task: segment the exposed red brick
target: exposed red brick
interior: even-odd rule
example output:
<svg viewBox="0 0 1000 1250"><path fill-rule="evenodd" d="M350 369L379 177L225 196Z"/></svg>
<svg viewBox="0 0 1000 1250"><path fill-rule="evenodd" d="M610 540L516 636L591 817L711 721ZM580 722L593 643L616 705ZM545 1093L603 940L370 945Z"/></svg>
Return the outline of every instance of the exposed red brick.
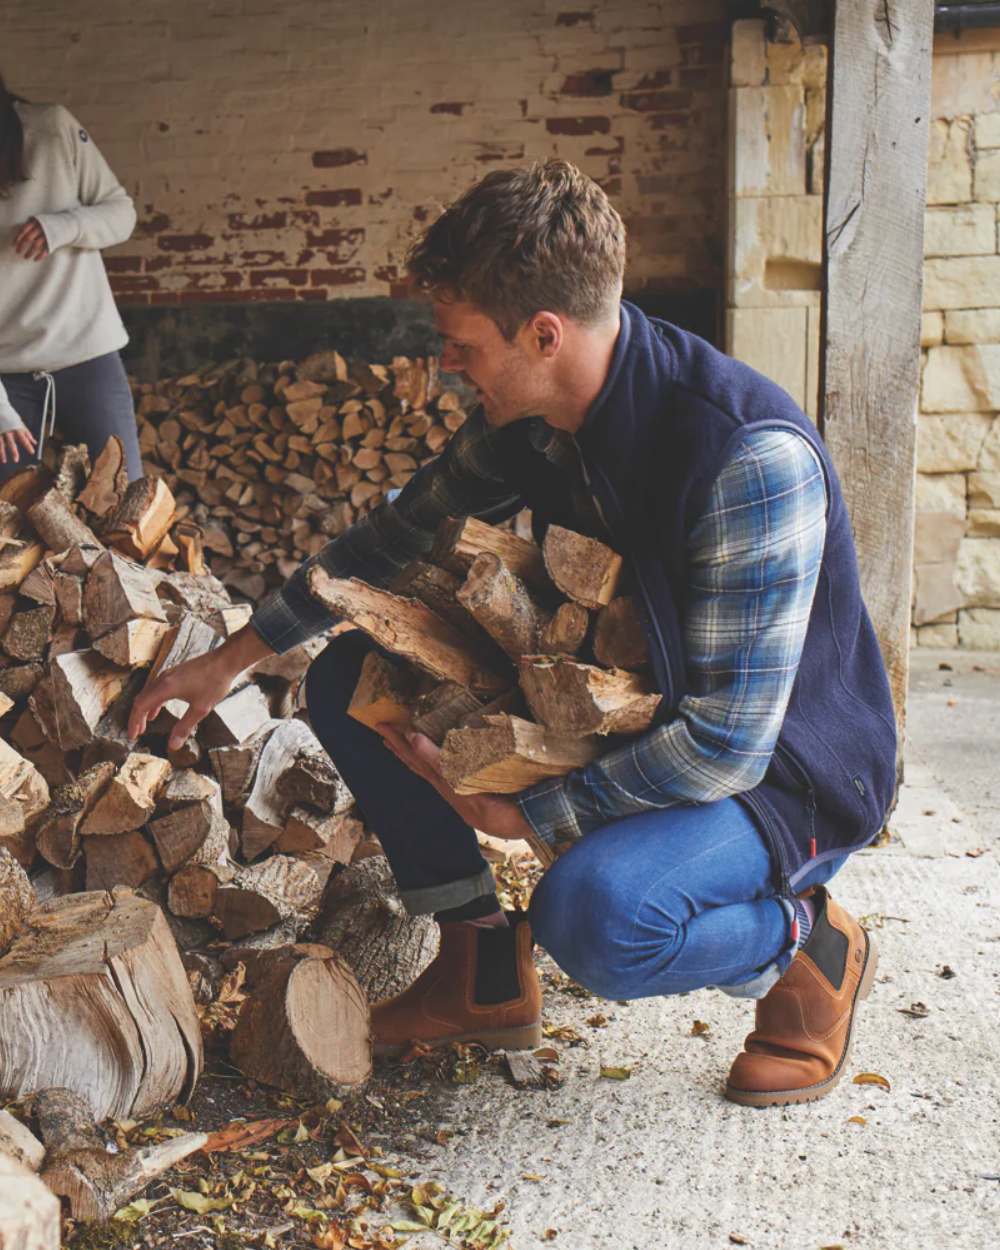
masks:
<svg viewBox="0 0 1000 1250"><path fill-rule="evenodd" d="M243 285L244 275L242 271L228 270L214 268L210 270L184 272L183 276L184 280L184 289L191 290L205 290L232 289Z"/></svg>
<svg viewBox="0 0 1000 1250"><path fill-rule="evenodd" d="M560 89L560 94L575 97L603 97L613 94L613 78L615 71L604 69L590 69L567 76Z"/></svg>
<svg viewBox="0 0 1000 1250"><path fill-rule="evenodd" d="M557 26L572 27L582 23L592 23L594 15L592 11L565 11L557 14L555 24Z"/></svg>
<svg viewBox="0 0 1000 1250"><path fill-rule="evenodd" d="M328 285L337 286L354 285L365 281L366 274L364 269L355 267L340 269L315 269L310 271L310 284L315 287Z"/></svg>
<svg viewBox="0 0 1000 1250"><path fill-rule="evenodd" d="M104 257L105 268L109 274L120 273L137 273L142 271L142 258L138 256L127 256L117 255Z"/></svg>
<svg viewBox="0 0 1000 1250"><path fill-rule="evenodd" d="M306 192L305 201L306 205L331 207L346 206L356 206L361 204L363 200L363 192L358 188L322 190Z"/></svg>
<svg viewBox="0 0 1000 1250"><path fill-rule="evenodd" d="M315 210L311 209L292 211L291 220L294 224L302 226L310 226L314 227L319 225L319 215Z"/></svg>
<svg viewBox="0 0 1000 1250"><path fill-rule="evenodd" d="M672 71L668 69L662 69L644 75L635 85L634 91L644 91L655 90L671 84L672 80Z"/></svg>
<svg viewBox="0 0 1000 1250"><path fill-rule="evenodd" d="M171 268L174 263L174 258L168 254L161 254L154 256L145 258L144 263L144 271L148 273L155 272L159 272Z"/></svg>
<svg viewBox="0 0 1000 1250"><path fill-rule="evenodd" d="M621 101L622 107L639 112L658 112L685 109L691 105L691 91L652 91L650 92L631 92L623 93Z"/></svg>
<svg viewBox="0 0 1000 1250"><path fill-rule="evenodd" d="M256 231L286 228L287 222L287 215L283 210L270 213L262 213L248 216L243 213L232 213L227 216L228 228L234 231L252 230Z"/></svg>
<svg viewBox="0 0 1000 1250"><path fill-rule="evenodd" d="M400 278L398 266L391 264L387 264L376 267L373 274L374 278L380 281L389 282L395 282Z"/></svg>
<svg viewBox="0 0 1000 1250"><path fill-rule="evenodd" d="M609 147L595 146L585 149L585 156L619 156L624 150L624 140L622 136L618 136L614 141L614 146Z"/></svg>
<svg viewBox="0 0 1000 1250"><path fill-rule="evenodd" d="M441 102L431 106L429 111L433 114L448 114L458 116L462 116L465 108L469 106L469 102Z"/></svg>
<svg viewBox="0 0 1000 1250"><path fill-rule="evenodd" d="M334 248L336 254L335 259L350 260L356 253L358 248L365 238L365 230L360 228L329 228L321 231L311 231L307 233L306 240L308 246L316 248Z"/></svg>
<svg viewBox="0 0 1000 1250"><path fill-rule="evenodd" d="M141 238L152 236L170 228L172 223L165 214L153 211L151 205L145 205L145 211L139 218L133 236Z"/></svg>
<svg viewBox="0 0 1000 1250"><path fill-rule="evenodd" d="M687 112L672 112L674 113L648 114L645 120L645 124L649 130L656 132L670 130L675 130L680 127L689 126L692 120L692 115Z"/></svg>
<svg viewBox="0 0 1000 1250"><path fill-rule="evenodd" d="M161 235L157 240L157 246L166 251L181 252L202 251L213 244L214 238L203 233L197 233L186 235Z"/></svg>
<svg viewBox="0 0 1000 1250"><path fill-rule="evenodd" d="M481 142L477 144L479 151L475 157L476 162L487 163L512 159L517 160L524 159L524 145L517 143L501 143Z"/></svg>
<svg viewBox="0 0 1000 1250"><path fill-rule="evenodd" d="M367 153L359 152L352 148L341 148L314 152L312 156L312 163L314 167L321 168L337 167L354 164L367 164Z"/></svg>
<svg viewBox="0 0 1000 1250"><path fill-rule="evenodd" d="M254 267L262 267L287 262L288 258L286 252L270 249L252 249L239 252L239 263Z"/></svg>
<svg viewBox="0 0 1000 1250"><path fill-rule="evenodd" d="M147 275L114 275L111 279L112 290L116 293L136 292L150 292L158 289L159 285L158 279Z"/></svg>
<svg viewBox="0 0 1000 1250"><path fill-rule="evenodd" d="M325 290L321 289L305 289L298 292L298 300L322 301L327 299L327 294Z"/></svg>
<svg viewBox="0 0 1000 1250"><path fill-rule="evenodd" d="M557 135L582 136L593 134L610 133L610 119L606 116L589 116L574 118L547 118L546 123L546 128L549 133Z"/></svg>
<svg viewBox="0 0 1000 1250"><path fill-rule="evenodd" d="M308 280L308 271L304 269L275 269L271 270L251 270L249 276L249 287L261 287L266 286L272 281L284 283L293 286L301 286L306 284Z"/></svg>

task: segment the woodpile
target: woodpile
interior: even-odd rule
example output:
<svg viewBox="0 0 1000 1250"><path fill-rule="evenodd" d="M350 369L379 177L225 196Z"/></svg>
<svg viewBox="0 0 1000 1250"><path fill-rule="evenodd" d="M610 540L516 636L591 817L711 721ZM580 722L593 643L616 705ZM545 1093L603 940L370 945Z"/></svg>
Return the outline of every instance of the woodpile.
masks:
<svg viewBox="0 0 1000 1250"><path fill-rule="evenodd" d="M652 726L661 699L650 677L642 626L634 599L623 591L621 556L600 541L551 525L541 547L516 533L472 519L444 521L429 559L408 567L387 591L354 580L335 579L317 566L308 575L313 594L333 612L355 623L398 660L373 651L366 657L349 711L369 728L383 722L426 734L442 747L440 762L445 777L458 793L516 793L544 779L581 768L607 748L607 735L636 735ZM551 862L552 852L541 841L533 847L543 862Z"/></svg>
<svg viewBox="0 0 1000 1250"><path fill-rule="evenodd" d="M466 418L460 393L440 387L436 358L396 358L388 365L348 362L335 351L322 351L300 362L260 363L245 357L172 379L134 386L144 465L175 495L178 517L198 525L215 574L227 585L256 601L267 589L284 581L301 562L408 481L419 467L438 454Z"/></svg>

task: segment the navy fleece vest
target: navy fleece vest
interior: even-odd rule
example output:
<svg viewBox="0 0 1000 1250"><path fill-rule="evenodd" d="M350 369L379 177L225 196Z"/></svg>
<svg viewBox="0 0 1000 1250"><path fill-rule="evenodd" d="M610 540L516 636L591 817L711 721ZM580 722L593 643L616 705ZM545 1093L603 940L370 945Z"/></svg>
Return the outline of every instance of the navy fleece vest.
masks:
<svg viewBox="0 0 1000 1250"><path fill-rule="evenodd" d="M878 834L894 790L896 738L891 696L880 651L861 596L853 538L837 475L814 426L780 387L696 337L623 302L621 330L608 377L576 438L591 488L610 528L612 541L629 560L644 617L657 685L663 695L661 719L670 720L687 689L683 635L687 606L686 542L722 467L751 430L791 427L811 444L825 469L828 501L827 533L819 580L800 665L775 753L761 785L736 797L751 809L780 866L780 886L788 892L815 864L859 848ZM506 468L541 523L574 524L564 479L531 448L525 422L504 431Z"/></svg>

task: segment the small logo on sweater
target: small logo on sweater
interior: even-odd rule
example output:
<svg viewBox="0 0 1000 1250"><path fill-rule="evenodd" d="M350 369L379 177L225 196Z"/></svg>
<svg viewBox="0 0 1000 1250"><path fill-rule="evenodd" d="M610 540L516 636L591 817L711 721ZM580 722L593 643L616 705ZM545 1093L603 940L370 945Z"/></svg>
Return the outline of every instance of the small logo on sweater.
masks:
<svg viewBox="0 0 1000 1250"><path fill-rule="evenodd" d="M89 136L87 132L81 128L78 133L81 141L85 143L89 141Z"/></svg>

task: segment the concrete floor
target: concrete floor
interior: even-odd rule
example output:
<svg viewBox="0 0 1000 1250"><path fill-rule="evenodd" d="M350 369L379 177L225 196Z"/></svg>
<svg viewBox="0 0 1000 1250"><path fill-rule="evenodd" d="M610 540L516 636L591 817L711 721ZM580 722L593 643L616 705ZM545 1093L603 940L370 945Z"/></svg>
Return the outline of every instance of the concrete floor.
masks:
<svg viewBox="0 0 1000 1250"><path fill-rule="evenodd" d="M752 1021L752 1008L714 992L622 1005L547 991L546 1023L571 1024L585 1039L576 1047L557 1041L565 1083L561 1090L518 1094L494 1075L456 1091L443 1108L454 1136L419 1164L420 1174L438 1179L465 1202L488 1207L503 1197L515 1250L554 1244L567 1250L705 1250L740 1245L777 1250L981 1250L996 1243L1000 1224L1000 872L996 855L1000 837L1000 656L920 651L914 652L906 779L889 846L856 855L835 881L836 897L866 923L880 946L881 963L875 990L865 1007L848 1073L834 1094L817 1104L759 1112L722 1101L719 1086ZM852 1077L865 1072L885 1076L892 1089L853 1084ZM628 1081L601 1079L600 1065L632 1067ZM600 1030L585 1023L599 1011L610 1020ZM707 1034L691 1035L695 1019L708 1023ZM420 1235L410 1246L440 1245Z"/></svg>

